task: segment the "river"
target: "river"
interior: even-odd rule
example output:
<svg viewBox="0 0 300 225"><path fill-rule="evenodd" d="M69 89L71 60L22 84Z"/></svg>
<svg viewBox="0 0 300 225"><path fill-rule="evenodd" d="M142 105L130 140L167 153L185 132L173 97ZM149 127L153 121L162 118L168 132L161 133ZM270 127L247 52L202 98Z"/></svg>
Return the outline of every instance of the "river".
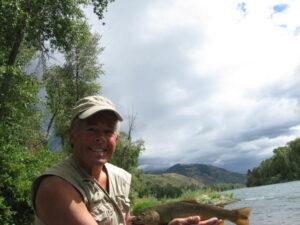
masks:
<svg viewBox="0 0 300 225"><path fill-rule="evenodd" d="M227 191L228 192L232 192L236 198L240 199L240 201L227 205L226 208L229 209L245 207L251 207L250 221L250 225L281 225L285 224L294 225L300 225L300 181L290 182L270 185L255 187L238 189ZM232 225L232 223L226 221L224 225Z"/></svg>

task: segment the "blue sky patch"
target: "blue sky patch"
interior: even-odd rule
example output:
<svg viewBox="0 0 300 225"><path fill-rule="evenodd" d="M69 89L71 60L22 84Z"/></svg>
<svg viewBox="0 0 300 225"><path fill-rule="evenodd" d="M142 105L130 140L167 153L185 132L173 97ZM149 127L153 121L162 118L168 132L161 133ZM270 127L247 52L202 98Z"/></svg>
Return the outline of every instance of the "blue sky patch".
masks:
<svg viewBox="0 0 300 225"><path fill-rule="evenodd" d="M273 9L275 13L279 13L284 11L288 8L288 4L276 4L278 5L275 5L274 4Z"/></svg>
<svg viewBox="0 0 300 225"><path fill-rule="evenodd" d="M237 9L243 12L244 13L246 13L246 3L244 2L240 2L242 3L238 3Z"/></svg>
<svg viewBox="0 0 300 225"><path fill-rule="evenodd" d="M300 33L300 26L297 26L294 33L295 35L299 35Z"/></svg>

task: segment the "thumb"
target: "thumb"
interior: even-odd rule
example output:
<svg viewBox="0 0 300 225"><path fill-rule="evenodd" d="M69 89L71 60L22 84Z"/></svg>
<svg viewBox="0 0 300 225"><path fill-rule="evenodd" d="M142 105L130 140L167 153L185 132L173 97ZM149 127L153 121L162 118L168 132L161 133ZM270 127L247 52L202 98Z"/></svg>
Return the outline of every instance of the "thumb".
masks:
<svg viewBox="0 0 300 225"><path fill-rule="evenodd" d="M220 221L219 219L214 217L215 218L211 218L207 220L203 221L202 221L197 225L216 225L221 223L221 219Z"/></svg>
<svg viewBox="0 0 300 225"><path fill-rule="evenodd" d="M200 217L198 216L191 216L186 218L186 223L184 224L198 224L200 221Z"/></svg>

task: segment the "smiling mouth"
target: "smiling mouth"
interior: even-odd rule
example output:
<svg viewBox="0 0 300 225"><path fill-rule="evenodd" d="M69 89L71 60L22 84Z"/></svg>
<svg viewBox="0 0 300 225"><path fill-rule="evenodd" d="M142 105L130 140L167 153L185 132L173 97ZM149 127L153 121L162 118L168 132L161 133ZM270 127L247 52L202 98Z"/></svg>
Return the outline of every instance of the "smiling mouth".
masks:
<svg viewBox="0 0 300 225"><path fill-rule="evenodd" d="M100 152L107 152L107 149L101 148L90 148L91 151L102 153Z"/></svg>

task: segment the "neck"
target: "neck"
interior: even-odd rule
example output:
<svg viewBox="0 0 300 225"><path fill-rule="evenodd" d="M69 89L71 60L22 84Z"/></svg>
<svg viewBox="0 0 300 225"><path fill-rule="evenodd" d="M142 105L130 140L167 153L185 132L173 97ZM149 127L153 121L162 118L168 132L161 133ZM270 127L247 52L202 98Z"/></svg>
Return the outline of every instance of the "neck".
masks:
<svg viewBox="0 0 300 225"><path fill-rule="evenodd" d="M78 158L76 155L73 155L74 158L80 165L89 175L93 177L94 177L97 181L99 177L100 179L101 172L103 172L104 166L104 164L101 164L93 166L92 167L86 164L79 159Z"/></svg>
<svg viewBox="0 0 300 225"><path fill-rule="evenodd" d="M100 180L101 173L104 172L103 169L103 165L99 165L92 167L90 171L89 172L90 175L98 181L99 180Z"/></svg>

